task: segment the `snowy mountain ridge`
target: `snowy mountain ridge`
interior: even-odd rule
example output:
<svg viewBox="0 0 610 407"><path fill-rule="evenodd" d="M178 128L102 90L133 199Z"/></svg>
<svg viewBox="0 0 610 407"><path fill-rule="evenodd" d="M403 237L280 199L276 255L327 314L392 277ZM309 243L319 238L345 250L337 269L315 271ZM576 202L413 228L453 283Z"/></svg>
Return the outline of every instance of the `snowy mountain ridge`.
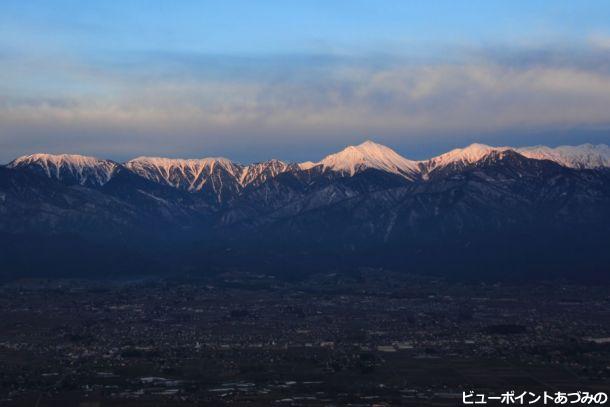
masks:
<svg viewBox="0 0 610 407"><path fill-rule="evenodd" d="M448 152L422 162L422 172L427 173L439 168L457 164L468 165L475 163L493 152L499 152L513 149L510 147L494 147L477 143L475 143L463 148L457 148Z"/></svg>
<svg viewBox="0 0 610 407"><path fill-rule="evenodd" d="M220 176L237 177L242 169L240 167L224 157L214 157L199 159L179 159L156 157L139 157L129 161L124 164L127 169L149 180L181 189L192 191L200 191L211 179L213 174L220 174Z"/></svg>
<svg viewBox="0 0 610 407"><path fill-rule="evenodd" d="M258 184L289 169L290 164L274 159L264 162L247 165L237 164L224 157L211 157L199 159L175 159L156 157L139 157L124 163L125 167L139 175L150 180L190 191L201 191L207 183L214 180L219 185L226 183L232 183L236 189L242 188L250 184Z"/></svg>
<svg viewBox="0 0 610 407"><path fill-rule="evenodd" d="M113 161L87 156L72 154L61 154L57 155L47 154L34 154L20 157L14 160L7 165L10 168L27 168L51 178L71 184L77 184L85 186L100 186L106 184L112 177L117 169L120 165Z"/></svg>
<svg viewBox="0 0 610 407"><path fill-rule="evenodd" d="M610 146L603 144L594 145L587 143L577 146L560 146L555 148L551 148L546 146L537 146L518 148L514 150L526 157L536 159L544 159L553 161L561 165L572 168L585 169L590 169L606 167L610 167Z"/></svg>
<svg viewBox="0 0 610 407"><path fill-rule="evenodd" d="M211 157L199 159L181 159L157 157L138 157L121 164L108 160L73 154L34 154L20 157L7 164L9 168L26 169L68 184L87 186L102 186L112 179L118 168L122 167L151 181L192 192L198 192L208 188L217 193L221 191L239 191L250 185L257 186L269 179L289 171L309 171L318 167L323 172L335 172L345 176L352 176L368 169L374 169L398 175L408 180L427 179L429 173L438 169L453 165L467 166L476 163L493 152L512 150L530 159L549 160L566 167L578 169L592 169L610 167L610 148L606 144L555 147L537 146L516 148L507 146L496 147L475 143L463 148L458 148L427 160L416 161L405 158L386 146L368 140L361 144L347 147L316 162L309 161L295 164L273 159L268 161L246 165L235 163L224 157Z"/></svg>

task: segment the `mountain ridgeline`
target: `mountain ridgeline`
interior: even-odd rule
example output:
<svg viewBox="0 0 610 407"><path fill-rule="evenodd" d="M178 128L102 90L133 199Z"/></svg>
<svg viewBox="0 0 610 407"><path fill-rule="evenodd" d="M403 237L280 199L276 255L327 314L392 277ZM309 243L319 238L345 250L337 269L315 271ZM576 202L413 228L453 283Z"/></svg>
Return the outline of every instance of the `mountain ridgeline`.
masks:
<svg viewBox="0 0 610 407"><path fill-rule="evenodd" d="M350 270L360 267L382 267L406 272L437 274L453 278L476 278L493 279L556 278L610 280L610 148L605 145L511 148L475 144L423 161L408 160L389 148L369 141L328 156L319 162L287 163L276 160L244 166L224 158L180 159L141 157L122 163L85 156L37 154L18 158L0 169L0 277L7 278L22 276L119 276L155 273L202 273L234 268L245 268L296 276L311 272Z"/></svg>

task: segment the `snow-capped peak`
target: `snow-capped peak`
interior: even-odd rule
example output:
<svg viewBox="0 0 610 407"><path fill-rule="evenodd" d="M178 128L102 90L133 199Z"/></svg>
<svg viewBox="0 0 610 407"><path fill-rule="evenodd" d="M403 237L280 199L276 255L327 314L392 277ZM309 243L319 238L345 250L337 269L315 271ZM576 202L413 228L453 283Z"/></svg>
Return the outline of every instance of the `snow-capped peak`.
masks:
<svg viewBox="0 0 610 407"><path fill-rule="evenodd" d="M394 173L409 178L418 171L418 166L417 162L409 160L401 156L391 149L385 146L370 141L366 141L358 146L350 146L339 152L326 157L318 163L302 163L300 166L301 169L317 165L322 165L324 169L345 173L352 175L365 169L372 168Z"/></svg>
<svg viewBox="0 0 610 407"><path fill-rule="evenodd" d="M426 166L429 172L435 168L444 167L451 164L471 164L480 160L493 152L503 151L513 149L510 147L494 147L483 144L475 143L463 148L457 148L448 152L432 158L425 163Z"/></svg>
<svg viewBox="0 0 610 407"><path fill-rule="evenodd" d="M592 169L604 167L610 167L610 147L604 144L594 145L588 143L577 146L560 146L555 148L551 148L546 146L537 146L518 148L516 151L528 158L550 160L567 167L582 169Z"/></svg>
<svg viewBox="0 0 610 407"><path fill-rule="evenodd" d="M109 181L119 165L113 161L87 156L72 154L61 154L57 155L49 154L33 154L20 157L8 164L8 167L15 168L27 169L61 181L69 184L92 185L99 186L103 185Z"/></svg>

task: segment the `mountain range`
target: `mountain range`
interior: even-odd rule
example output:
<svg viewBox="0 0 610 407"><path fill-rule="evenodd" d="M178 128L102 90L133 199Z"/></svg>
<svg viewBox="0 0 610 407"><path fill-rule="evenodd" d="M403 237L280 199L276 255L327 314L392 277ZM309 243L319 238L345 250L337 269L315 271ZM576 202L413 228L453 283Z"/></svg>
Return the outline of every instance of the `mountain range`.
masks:
<svg viewBox="0 0 610 407"><path fill-rule="evenodd" d="M347 269L366 266L457 276L517 278L610 278L610 148L606 145L512 148L474 144L425 160L411 160L382 145L369 141L328 156L318 162L290 163L277 160L245 165L224 158L182 159L139 157L123 163L77 155L34 154L17 158L0 169L0 275L84 275L104 273L195 272L246 267L298 274L323 269Z"/></svg>

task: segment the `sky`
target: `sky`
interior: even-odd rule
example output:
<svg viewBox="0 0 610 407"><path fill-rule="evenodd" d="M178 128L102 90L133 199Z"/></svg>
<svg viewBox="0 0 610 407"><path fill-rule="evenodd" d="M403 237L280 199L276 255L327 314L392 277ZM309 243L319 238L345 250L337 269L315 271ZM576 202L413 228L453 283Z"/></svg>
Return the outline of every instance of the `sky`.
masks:
<svg viewBox="0 0 610 407"><path fill-rule="evenodd" d="M610 1L551 0L507 1L302 0L140 1L1 0L0 5L0 164L19 156L38 152L86 154L121 161L141 155L193 158L221 155L243 163L279 158L290 161L316 160L347 145L370 139L389 146L408 158L423 159L474 142L503 145L610 143Z"/></svg>

